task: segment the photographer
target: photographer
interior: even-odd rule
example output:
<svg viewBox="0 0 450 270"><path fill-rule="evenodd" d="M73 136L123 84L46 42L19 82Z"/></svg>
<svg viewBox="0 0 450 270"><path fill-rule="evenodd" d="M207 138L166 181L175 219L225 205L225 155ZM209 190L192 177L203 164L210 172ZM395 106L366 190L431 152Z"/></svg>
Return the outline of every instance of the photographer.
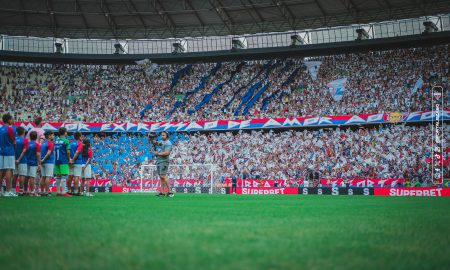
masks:
<svg viewBox="0 0 450 270"><path fill-rule="evenodd" d="M167 132L164 131L161 133L162 141L156 141L152 138L150 138L153 145L158 147L159 151L155 150L151 152L156 156L157 172L160 178L161 192L157 196L161 197L166 196L170 197L174 197L174 195L171 191L170 185L168 177L169 159L172 148L172 144L169 139L169 136ZM167 193L164 191L167 187Z"/></svg>

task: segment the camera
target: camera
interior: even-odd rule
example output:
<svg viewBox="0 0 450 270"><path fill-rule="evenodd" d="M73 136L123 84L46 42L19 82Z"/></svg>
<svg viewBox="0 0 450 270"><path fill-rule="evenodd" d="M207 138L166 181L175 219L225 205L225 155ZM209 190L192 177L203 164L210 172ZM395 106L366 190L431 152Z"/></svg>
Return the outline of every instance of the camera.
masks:
<svg viewBox="0 0 450 270"><path fill-rule="evenodd" d="M160 144L157 141L158 135L156 133L150 132L149 132L147 136L150 143L156 146Z"/></svg>

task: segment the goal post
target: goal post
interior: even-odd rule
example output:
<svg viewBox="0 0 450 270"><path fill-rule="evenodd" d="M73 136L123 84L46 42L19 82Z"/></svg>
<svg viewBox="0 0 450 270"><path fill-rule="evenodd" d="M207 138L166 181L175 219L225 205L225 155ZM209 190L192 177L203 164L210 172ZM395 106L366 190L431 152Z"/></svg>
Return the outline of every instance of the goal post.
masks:
<svg viewBox="0 0 450 270"><path fill-rule="evenodd" d="M207 193L211 194L216 193L220 193L221 182L218 164L170 164L168 170L169 181L173 192L196 193ZM158 174L156 165L152 164L141 165L140 172L139 189L135 191L144 192L155 192L159 191L160 185L160 179Z"/></svg>

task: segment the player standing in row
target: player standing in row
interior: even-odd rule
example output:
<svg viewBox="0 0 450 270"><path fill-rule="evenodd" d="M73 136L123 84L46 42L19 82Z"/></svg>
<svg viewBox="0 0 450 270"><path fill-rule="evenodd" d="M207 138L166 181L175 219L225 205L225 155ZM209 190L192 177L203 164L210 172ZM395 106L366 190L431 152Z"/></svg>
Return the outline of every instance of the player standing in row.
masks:
<svg viewBox="0 0 450 270"><path fill-rule="evenodd" d="M82 155L82 171L81 178L82 180L81 187L84 196L92 197L93 196L89 191L90 185L90 181L92 177L92 171L91 164L93 153L91 149L90 140L88 139L84 139L83 142L83 147L81 157Z"/></svg>
<svg viewBox="0 0 450 270"><path fill-rule="evenodd" d="M69 161L69 179L67 185L68 190L71 191L72 181L74 182L74 190L73 195L77 196L81 195L79 191L79 180L81 176L82 168L82 157L81 153L83 149L83 145L81 140L81 136L82 136L80 132L74 132L74 138L75 140L70 143L70 155L71 159Z"/></svg>
<svg viewBox="0 0 450 270"><path fill-rule="evenodd" d="M54 169L55 159L54 144L53 142L54 138L54 134L51 130L44 133L45 140L41 147L41 177L42 175L41 184L41 196L50 196L49 184L54 175Z"/></svg>
<svg viewBox="0 0 450 270"><path fill-rule="evenodd" d="M42 127L42 121L43 121L42 117L38 117L34 119L35 126L36 127L34 127L28 131L28 133L26 137L29 142L30 140L30 133L33 131L35 131L37 135L37 139L36 142L40 144L41 146L45 139L44 132L45 134L45 132Z"/></svg>
<svg viewBox="0 0 450 270"><path fill-rule="evenodd" d="M69 173L70 146L70 142L67 138L67 130L65 127L61 127L58 131L59 137L55 141L55 153L56 157L55 162L55 176L57 192L57 196L72 196L67 193L67 180Z"/></svg>
<svg viewBox="0 0 450 270"><path fill-rule="evenodd" d="M19 191L19 195L23 195L24 189L24 180L28 173L27 162L27 153L29 146L29 141L25 137L25 129L20 126L16 128L17 135L16 138L16 142L15 155L16 161L13 180L12 185L12 192L15 193L16 189L17 181L19 181L20 188Z"/></svg>
<svg viewBox="0 0 450 270"><path fill-rule="evenodd" d="M38 136L36 131L32 131L28 133L30 138L29 147L27 153L27 178L24 183L24 190L26 194L28 186L29 184L30 190L30 195L35 196L37 195L37 191L39 184L39 179L35 177L37 177L37 171L38 167L41 162L41 145L36 141Z"/></svg>
<svg viewBox="0 0 450 270"><path fill-rule="evenodd" d="M5 177L6 185L6 192L2 195L8 197L13 197L18 195L11 192L11 183L13 172L15 169L15 144L16 146L14 131L12 127L13 123L13 117L9 113L2 116L2 120L4 124L0 129L0 186L3 179Z"/></svg>

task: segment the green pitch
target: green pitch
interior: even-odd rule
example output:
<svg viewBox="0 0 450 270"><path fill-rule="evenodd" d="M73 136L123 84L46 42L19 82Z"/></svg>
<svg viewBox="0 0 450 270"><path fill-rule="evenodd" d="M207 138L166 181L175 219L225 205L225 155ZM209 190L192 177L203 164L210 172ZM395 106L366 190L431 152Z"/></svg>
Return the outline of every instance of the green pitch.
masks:
<svg viewBox="0 0 450 270"><path fill-rule="evenodd" d="M25 198L0 198L0 269L211 269L409 269L447 269L450 264L449 250L450 246L450 198L419 198L344 196L250 196L179 194L174 198L158 198L148 194L99 194L92 198L77 197Z"/></svg>

